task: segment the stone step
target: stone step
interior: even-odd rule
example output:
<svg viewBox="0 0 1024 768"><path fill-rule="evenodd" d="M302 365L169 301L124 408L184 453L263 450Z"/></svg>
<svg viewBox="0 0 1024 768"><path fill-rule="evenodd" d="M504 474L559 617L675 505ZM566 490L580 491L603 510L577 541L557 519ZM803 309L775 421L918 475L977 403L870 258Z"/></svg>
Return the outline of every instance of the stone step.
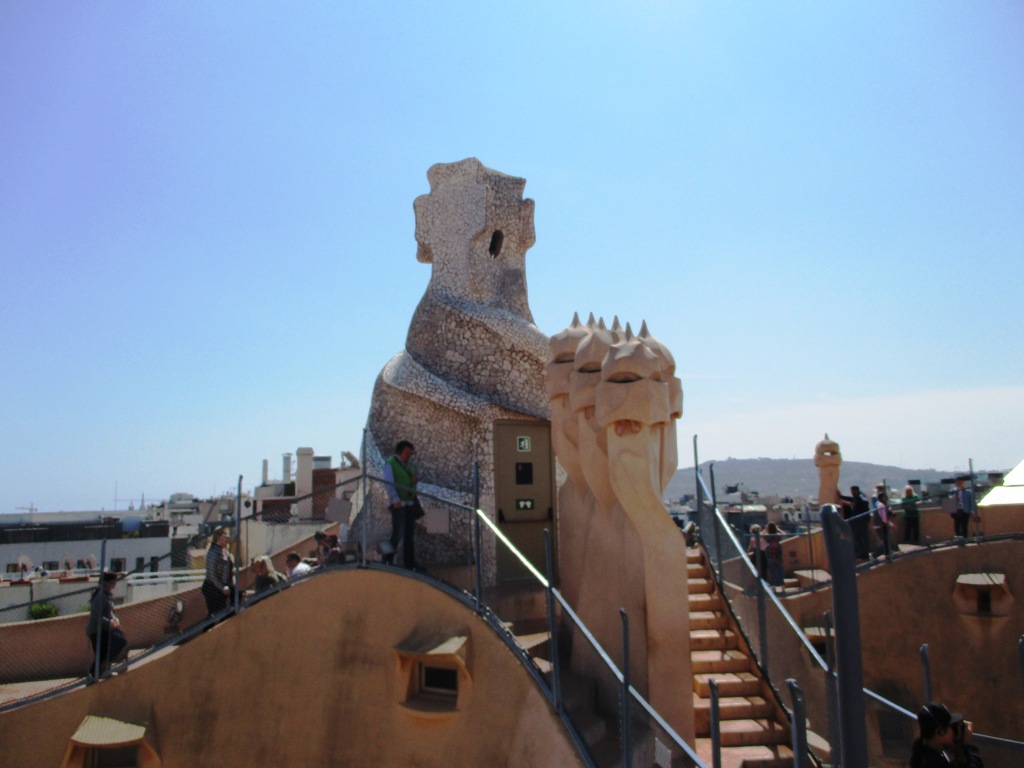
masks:
<svg viewBox="0 0 1024 768"><path fill-rule="evenodd" d="M714 582L709 579L700 577L696 578L692 577L688 579L688 590L689 594L705 593L709 593L713 592L715 587Z"/></svg>
<svg viewBox="0 0 1024 768"><path fill-rule="evenodd" d="M709 576L708 570L705 564L702 562L691 562L687 563L688 576L692 577L703 577L705 578Z"/></svg>
<svg viewBox="0 0 1024 768"><path fill-rule="evenodd" d="M549 642L550 638L550 633L545 631L529 634L519 635L515 635L515 640L518 646L528 652L533 652L539 650Z"/></svg>
<svg viewBox="0 0 1024 768"><path fill-rule="evenodd" d="M691 651L704 650L722 650L738 648L738 638L732 630L726 629L697 629L690 631L690 645Z"/></svg>
<svg viewBox="0 0 1024 768"><path fill-rule="evenodd" d="M804 633L813 644L824 644L826 637L830 634L825 627L811 626L802 628Z"/></svg>
<svg viewBox="0 0 1024 768"><path fill-rule="evenodd" d="M712 679L716 680L720 697L731 696L744 696L759 695L761 691L761 683L758 677L750 672L735 672L725 673L716 672L712 673L698 673L693 675L694 689L701 697L710 698L710 690L709 681Z"/></svg>
<svg viewBox="0 0 1024 768"><path fill-rule="evenodd" d="M774 714L774 706L759 695L748 697L719 697L719 712L720 720L755 719L771 719ZM693 699L695 722L695 731L697 736L710 736L711 699L698 696L695 692Z"/></svg>
<svg viewBox="0 0 1024 768"><path fill-rule="evenodd" d="M540 657L531 657L532 662L542 674L547 675L552 671L553 667L552 662Z"/></svg>
<svg viewBox="0 0 1024 768"><path fill-rule="evenodd" d="M687 558L687 563L704 563L703 551L698 548L687 548L686 552Z"/></svg>
<svg viewBox="0 0 1024 768"><path fill-rule="evenodd" d="M691 629L724 629L728 627L728 620L725 614L713 611L695 611L690 613L689 617Z"/></svg>
<svg viewBox="0 0 1024 768"><path fill-rule="evenodd" d="M588 746L592 746L603 740L608 733L606 721L598 715L592 712L582 711L573 713L573 723L581 737Z"/></svg>
<svg viewBox="0 0 1024 768"><path fill-rule="evenodd" d="M803 569L794 571L793 575L797 580L800 587L804 588L821 583L827 583L831 581L831 575L828 571L821 569Z"/></svg>
<svg viewBox="0 0 1024 768"><path fill-rule="evenodd" d="M735 720L721 720L720 725L721 742L723 746L745 746L779 744L788 744L791 740L790 728L781 726L772 720L764 719L737 719Z"/></svg>
<svg viewBox="0 0 1024 768"><path fill-rule="evenodd" d="M689 607L690 612L720 611L724 608L719 594L699 593L688 595Z"/></svg>
<svg viewBox="0 0 1024 768"><path fill-rule="evenodd" d="M593 712L595 707L597 694L595 680L591 677L586 677L569 669L564 664L560 668L562 697L565 709L574 713L584 711Z"/></svg>
<svg viewBox="0 0 1024 768"><path fill-rule="evenodd" d="M737 650L705 650L691 652L691 666L693 674L703 674L732 672L749 672L752 668L751 660L741 651Z"/></svg>
<svg viewBox="0 0 1024 768"><path fill-rule="evenodd" d="M728 747L721 749L722 768L790 768L793 764L793 755L789 745L781 744ZM712 747L710 738L697 738L695 750L703 762L710 766L712 762Z"/></svg>

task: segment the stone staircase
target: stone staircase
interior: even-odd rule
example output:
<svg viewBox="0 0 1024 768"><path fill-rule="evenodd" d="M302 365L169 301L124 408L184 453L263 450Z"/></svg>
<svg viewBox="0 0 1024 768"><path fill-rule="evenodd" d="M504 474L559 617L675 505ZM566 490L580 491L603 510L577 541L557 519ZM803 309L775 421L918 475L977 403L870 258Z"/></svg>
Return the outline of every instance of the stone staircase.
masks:
<svg viewBox="0 0 1024 768"><path fill-rule="evenodd" d="M517 645L527 653L533 663L543 675L547 676L552 671L553 666L550 660L551 653L550 644L550 632L546 630L537 632L517 634L513 635Z"/></svg>
<svg viewBox="0 0 1024 768"><path fill-rule="evenodd" d="M710 680L716 680L719 694L719 710L723 768L784 768L793 764L789 720L759 672L719 593L702 550L690 547L687 551L693 696L698 754L709 766L712 761L710 710L711 701Z"/></svg>
<svg viewBox="0 0 1024 768"><path fill-rule="evenodd" d="M787 716L754 663L744 640L720 596L702 550L687 548L690 631L690 651L693 679L693 698L697 755L708 765L713 764L710 734L710 680L715 679L718 687L723 768L789 768L793 763L790 726ZM600 715L594 681L582 678L562 668L562 688L566 706L598 767L619 765L618 725L613 714ZM540 672L549 680L552 671L550 637L540 610L542 605L536 595L515 595L517 621L506 627Z"/></svg>

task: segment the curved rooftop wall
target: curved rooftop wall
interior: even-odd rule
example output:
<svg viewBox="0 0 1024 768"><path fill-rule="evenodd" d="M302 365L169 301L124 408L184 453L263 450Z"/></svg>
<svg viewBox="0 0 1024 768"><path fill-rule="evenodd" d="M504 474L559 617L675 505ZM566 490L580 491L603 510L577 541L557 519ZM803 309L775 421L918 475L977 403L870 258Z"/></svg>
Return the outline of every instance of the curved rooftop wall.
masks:
<svg viewBox="0 0 1024 768"><path fill-rule="evenodd" d="M481 618L451 596L411 578L384 571L348 570L327 573L305 581L259 603L172 652L122 675L53 699L0 715L0 749L5 763L26 768L59 766L69 740L86 716L95 715L148 726L147 737L156 747L165 768L205 765L269 765L480 766L582 766L561 723L525 668ZM409 659L454 639L442 656L461 671L457 711L432 711L409 700Z"/></svg>

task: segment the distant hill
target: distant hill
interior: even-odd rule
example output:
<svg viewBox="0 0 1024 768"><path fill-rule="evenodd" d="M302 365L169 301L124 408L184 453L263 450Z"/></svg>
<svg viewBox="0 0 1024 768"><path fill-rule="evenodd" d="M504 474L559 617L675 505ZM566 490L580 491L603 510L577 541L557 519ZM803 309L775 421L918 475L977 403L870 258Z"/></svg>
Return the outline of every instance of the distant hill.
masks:
<svg viewBox="0 0 1024 768"><path fill-rule="evenodd" d="M816 497L819 490L819 474L811 459L730 459L713 462L717 495L723 496L727 485L743 484L743 491L756 491L763 495ZM931 469L909 469L886 465L843 461L840 472L840 486L845 494L852 484L868 490L884 480L891 486L901 487L913 478L926 483L956 476L957 472ZM694 470L692 466L677 471L663 494L664 499L678 499L687 494L695 494ZM708 467L712 462L700 464L704 480L710 489L711 479Z"/></svg>

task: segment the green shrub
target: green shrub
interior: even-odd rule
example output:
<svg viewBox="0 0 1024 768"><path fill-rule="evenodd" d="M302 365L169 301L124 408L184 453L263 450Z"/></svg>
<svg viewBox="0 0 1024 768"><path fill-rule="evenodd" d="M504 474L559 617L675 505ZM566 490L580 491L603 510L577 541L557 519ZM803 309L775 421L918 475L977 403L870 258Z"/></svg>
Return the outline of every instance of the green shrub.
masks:
<svg viewBox="0 0 1024 768"><path fill-rule="evenodd" d="M51 618L58 616L58 609L54 604L47 602L39 602L31 605L29 609L29 615L31 620L35 620Z"/></svg>

